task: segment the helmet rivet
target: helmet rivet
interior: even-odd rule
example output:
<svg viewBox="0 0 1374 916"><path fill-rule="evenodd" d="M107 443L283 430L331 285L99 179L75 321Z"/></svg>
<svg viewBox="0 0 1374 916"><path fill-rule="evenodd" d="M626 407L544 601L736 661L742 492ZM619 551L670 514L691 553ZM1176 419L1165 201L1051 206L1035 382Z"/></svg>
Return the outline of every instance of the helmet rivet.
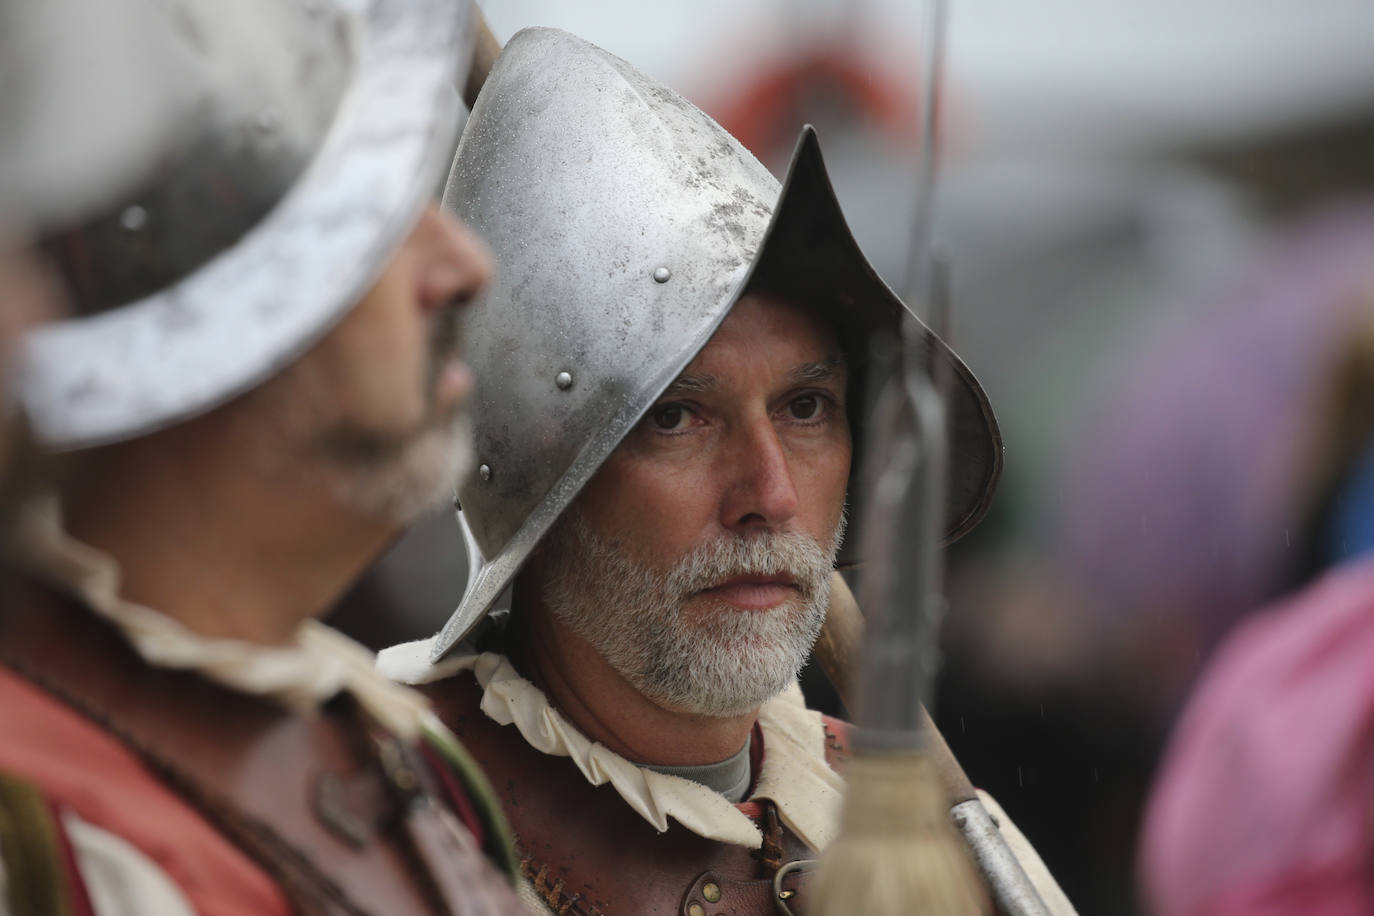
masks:
<svg viewBox="0 0 1374 916"><path fill-rule="evenodd" d="M138 231L146 226L148 219L148 213L144 207L137 205L131 205L120 214L120 224L127 231Z"/></svg>
<svg viewBox="0 0 1374 916"><path fill-rule="evenodd" d="M479 475L483 481L490 481L492 474L491 468L488 464L484 463L479 466Z"/></svg>
<svg viewBox="0 0 1374 916"><path fill-rule="evenodd" d="M671 272L667 266L660 266L654 270L652 276L655 281L659 283L665 283L671 278Z"/></svg>
<svg viewBox="0 0 1374 916"><path fill-rule="evenodd" d="M276 130L280 122L280 113L275 107L267 107L260 111L256 118L256 123L259 130L265 133L270 133Z"/></svg>
<svg viewBox="0 0 1374 916"><path fill-rule="evenodd" d="M562 371L556 375L555 382L558 388L565 391L571 388L573 384L573 378L570 372Z"/></svg>

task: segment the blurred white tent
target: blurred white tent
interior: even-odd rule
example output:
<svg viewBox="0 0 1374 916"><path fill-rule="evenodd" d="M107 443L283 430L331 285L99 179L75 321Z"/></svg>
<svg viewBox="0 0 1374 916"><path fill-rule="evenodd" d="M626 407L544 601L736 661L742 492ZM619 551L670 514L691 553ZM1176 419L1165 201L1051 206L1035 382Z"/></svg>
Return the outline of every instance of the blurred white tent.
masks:
<svg viewBox="0 0 1374 916"><path fill-rule="evenodd" d="M1374 103L1374 4L1366 0L1116 0L957 0L951 3L947 71L952 100L965 126L966 152L1027 144L1042 147L1164 147L1305 125ZM685 0L572 2L568 0L489 0L486 12L500 39L529 24L563 27L607 48L701 102L710 101L797 42L827 31L849 30L882 68L916 76L923 4L902 0Z"/></svg>
<svg viewBox="0 0 1374 916"><path fill-rule="evenodd" d="M1348 120L1374 121L1374 0L949 0L942 173L936 231L953 252L956 290L955 342L989 390L1008 439L1008 475L1002 499L1043 487L1047 467L1095 388L1092 380L1143 327L1197 301L1197 287L1234 274L1263 237L1267 223L1247 184L1200 165L1196 151L1211 148L1247 149L1250 143ZM479 0L498 40L530 25L558 26L593 41L671 85L718 117L762 78L823 49L843 48L892 87L916 99L925 4L914 0ZM820 121L825 156L854 231L880 272L895 284L902 281L913 197L915 138ZM439 518L403 541L374 582L398 604L428 605L415 613L442 621L462 588L461 549L451 518ZM778 169L788 150L760 150L766 162Z"/></svg>

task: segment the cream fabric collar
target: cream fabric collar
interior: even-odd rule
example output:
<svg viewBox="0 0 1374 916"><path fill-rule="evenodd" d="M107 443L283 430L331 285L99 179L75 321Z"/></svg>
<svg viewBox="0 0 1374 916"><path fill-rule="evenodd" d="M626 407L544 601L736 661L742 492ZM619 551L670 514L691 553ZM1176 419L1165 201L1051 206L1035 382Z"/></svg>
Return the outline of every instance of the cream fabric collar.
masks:
<svg viewBox="0 0 1374 916"><path fill-rule="evenodd" d="M22 520L21 563L29 572L79 599L92 611L113 624L147 662L161 668L191 670L238 692L262 696L301 711L309 711L343 690L348 690L378 722L400 738L412 741L437 722L423 697L376 674L373 654L360 644L312 619L302 624L292 645L268 647L238 640L205 638L190 631L173 618L119 597L120 571L114 558L72 538L63 531L56 500L42 499L27 508Z"/></svg>
<svg viewBox="0 0 1374 916"><path fill-rule="evenodd" d="M519 673L504 655L492 652L476 654L461 645L455 654L432 666L428 661L429 639L386 648L378 655L378 668L384 675L407 684L430 683L471 669L484 692L480 708L502 726L514 724L526 741L542 753L570 757L592 785L611 784L628 805L660 832L667 831L669 817L700 836L729 844L760 848L763 834L750 818L724 797L695 781L642 768L583 735L552 706L543 692ZM836 835L844 782L826 763L824 726L820 714L805 707L799 686L795 684L762 706L758 715L765 748L763 769L752 798L768 798L776 803L781 818L803 841L816 850L824 849Z"/></svg>

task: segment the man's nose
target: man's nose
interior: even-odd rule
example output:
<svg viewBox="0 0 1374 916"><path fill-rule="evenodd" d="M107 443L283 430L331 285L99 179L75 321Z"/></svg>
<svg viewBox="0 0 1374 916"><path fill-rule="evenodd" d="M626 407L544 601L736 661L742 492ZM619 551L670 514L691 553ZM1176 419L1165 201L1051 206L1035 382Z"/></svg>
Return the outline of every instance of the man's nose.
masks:
<svg viewBox="0 0 1374 916"><path fill-rule="evenodd" d="M786 451L772 422L764 417L732 437L737 441L727 451L730 483L723 496L721 522L727 529L741 533L756 529L782 527L795 516L798 506L798 496Z"/></svg>
<svg viewBox="0 0 1374 916"><path fill-rule="evenodd" d="M485 244L466 226L431 202L427 204L414 231L423 235L426 260L420 280L420 299L427 310L466 305L476 297L491 279L492 258Z"/></svg>

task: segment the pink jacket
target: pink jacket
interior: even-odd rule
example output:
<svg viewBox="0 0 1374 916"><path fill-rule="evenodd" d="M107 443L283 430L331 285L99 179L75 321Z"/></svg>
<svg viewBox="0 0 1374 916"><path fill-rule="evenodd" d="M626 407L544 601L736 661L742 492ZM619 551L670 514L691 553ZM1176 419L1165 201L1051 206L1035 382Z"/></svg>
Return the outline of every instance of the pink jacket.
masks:
<svg viewBox="0 0 1374 916"><path fill-rule="evenodd" d="M1241 626L1213 659L1176 729L1149 805L1141 845L1140 874L1148 907L1160 916L1302 914L1374 914L1374 559L1342 566L1281 606Z"/></svg>

